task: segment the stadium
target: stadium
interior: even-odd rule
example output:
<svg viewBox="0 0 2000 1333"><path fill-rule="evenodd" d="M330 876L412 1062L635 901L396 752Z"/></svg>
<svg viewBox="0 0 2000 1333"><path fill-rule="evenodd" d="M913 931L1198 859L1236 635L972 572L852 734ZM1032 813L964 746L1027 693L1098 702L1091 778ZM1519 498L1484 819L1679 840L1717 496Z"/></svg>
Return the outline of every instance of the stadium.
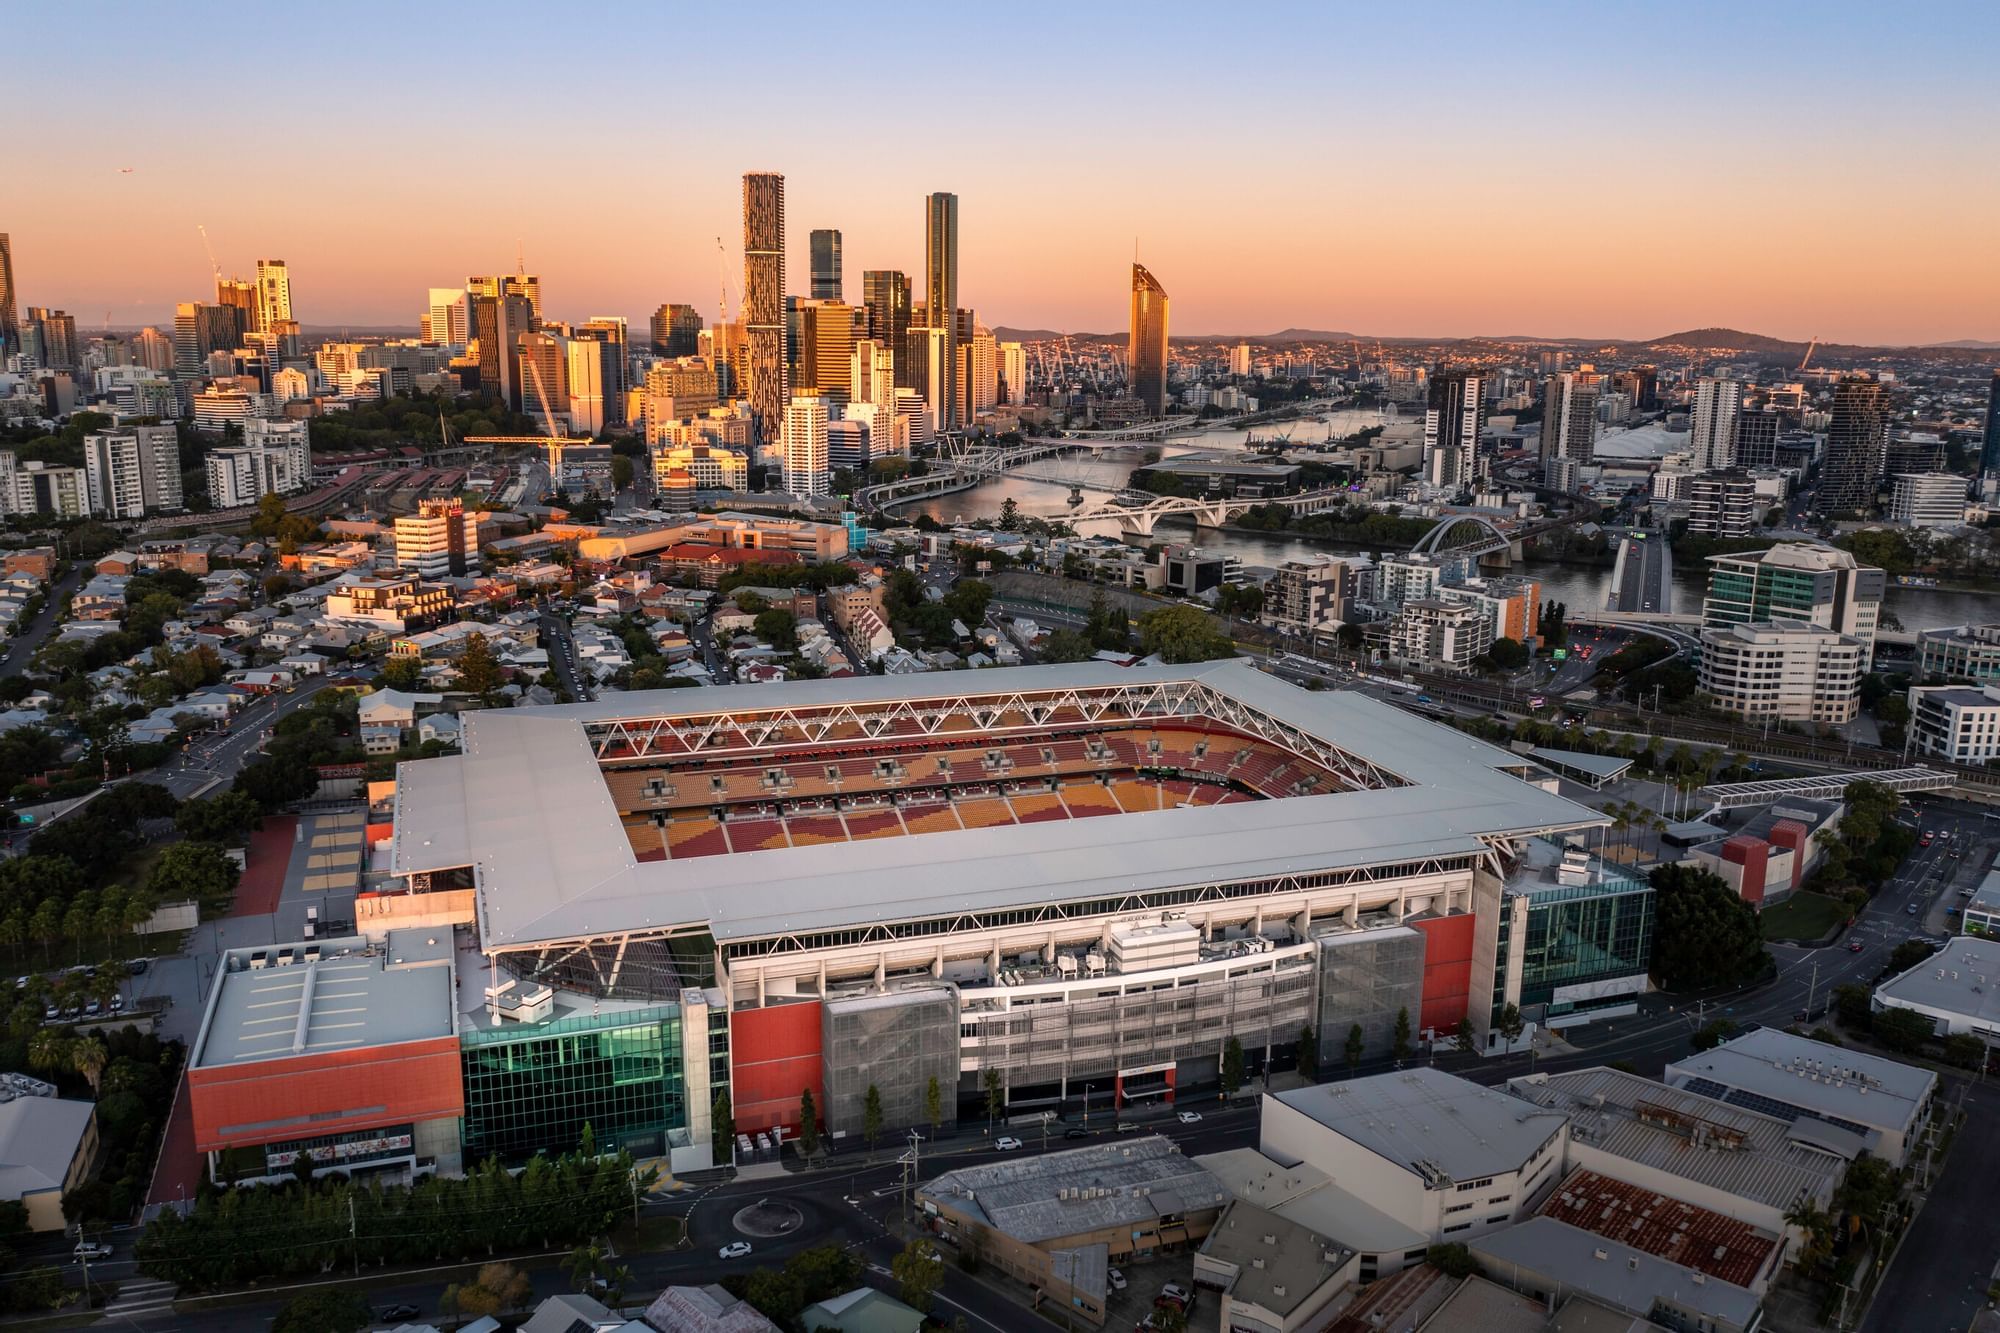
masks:
<svg viewBox="0 0 2000 1333"><path fill-rule="evenodd" d="M1305 692L1239 661L1182 666L1075 665L624 694L580 705L467 713L462 755L402 763L397 776L391 870L413 905L470 899L468 961L486 1008L465 1021L466 1150L526 1146L533 1113L482 1114L483 1052L537 1032L583 1033L669 1012L673 1091L637 1118L673 1144L705 1146L725 1089L738 1134L797 1125L807 1089L834 1136L858 1132L869 1087L877 1088L888 1127L925 1121L928 1089L937 1080L944 1118L980 1113L995 1089L1010 1114L1087 1100L1100 1112L1215 1084L1228 1040L1240 1042L1249 1072L1289 1063L1307 1026L1331 1068L1355 1022L1384 1055L1400 1009L1421 1027L1448 1031L1466 1017L1482 1034L1507 983L1499 961L1502 889L1530 839L1604 822L1540 784L1526 760L1352 692Z"/></svg>

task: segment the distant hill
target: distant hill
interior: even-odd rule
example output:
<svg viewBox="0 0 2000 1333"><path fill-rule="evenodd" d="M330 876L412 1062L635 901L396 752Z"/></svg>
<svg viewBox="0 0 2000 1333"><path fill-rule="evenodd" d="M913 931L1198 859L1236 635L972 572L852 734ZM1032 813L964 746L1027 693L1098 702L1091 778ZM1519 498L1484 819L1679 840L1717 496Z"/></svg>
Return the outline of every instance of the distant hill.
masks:
<svg viewBox="0 0 2000 1333"><path fill-rule="evenodd" d="M1966 339L1925 345L1927 349L1950 350L2000 350L2000 341L1985 341Z"/></svg>
<svg viewBox="0 0 2000 1333"><path fill-rule="evenodd" d="M1717 347L1766 354L1804 353L1805 341L1784 340L1728 328L1703 328L1647 339L1643 345L1651 347L1672 346ZM1824 344L1831 351L1834 345Z"/></svg>

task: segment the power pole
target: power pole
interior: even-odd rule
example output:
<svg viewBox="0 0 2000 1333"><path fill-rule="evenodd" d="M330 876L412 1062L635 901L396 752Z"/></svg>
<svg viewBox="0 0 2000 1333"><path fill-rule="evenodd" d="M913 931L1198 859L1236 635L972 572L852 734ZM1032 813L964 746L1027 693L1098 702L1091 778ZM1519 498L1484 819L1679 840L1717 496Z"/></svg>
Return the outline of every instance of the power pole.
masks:
<svg viewBox="0 0 2000 1333"><path fill-rule="evenodd" d="M1816 993L1816 980L1818 964L1816 960L1813 964L1809 983L1808 1000L1805 1008L1806 1022L1812 1021L1813 1012Z"/></svg>
<svg viewBox="0 0 2000 1333"><path fill-rule="evenodd" d="M354 1268L354 1275L358 1280L359 1274L358 1245L358 1233L353 1195L351 1193L347 1199L350 1225L350 1242Z"/></svg>

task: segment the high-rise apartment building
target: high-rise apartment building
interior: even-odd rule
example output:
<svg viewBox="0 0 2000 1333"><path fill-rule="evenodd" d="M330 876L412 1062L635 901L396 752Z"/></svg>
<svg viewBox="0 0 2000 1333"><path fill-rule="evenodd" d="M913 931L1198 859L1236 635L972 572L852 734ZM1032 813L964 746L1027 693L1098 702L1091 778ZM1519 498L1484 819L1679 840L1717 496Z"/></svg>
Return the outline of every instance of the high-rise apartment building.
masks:
<svg viewBox="0 0 2000 1333"><path fill-rule="evenodd" d="M1149 416L1158 417L1165 414L1169 333L1168 324L1168 296L1163 287L1147 269L1135 262L1131 271L1130 316L1128 348L1129 381L1132 395L1140 400Z"/></svg>
<svg viewBox="0 0 2000 1333"><path fill-rule="evenodd" d="M649 368L644 385L643 408L645 437L649 445L667 440L673 423L704 413L718 404L717 375L710 362L697 356L655 363Z"/></svg>
<svg viewBox="0 0 2000 1333"><path fill-rule="evenodd" d="M305 420L271 420L252 418L244 422L243 444L216 448L204 457L210 499L215 509L222 510L254 505L266 494L289 494L304 490L309 483L311 471L308 426Z"/></svg>
<svg viewBox="0 0 2000 1333"><path fill-rule="evenodd" d="M532 307L526 298L517 294L492 295L477 293L472 296L474 334L479 343L478 364L482 392L493 394L515 411L523 410L523 387L519 355L519 342L533 327Z"/></svg>
<svg viewBox="0 0 2000 1333"><path fill-rule="evenodd" d="M0 366L4 366L7 358L20 350L20 332L18 312L18 298L14 275L10 234L0 232Z"/></svg>
<svg viewBox="0 0 2000 1333"><path fill-rule="evenodd" d="M999 390L1000 379L998 345L990 330L981 325L975 325L972 335L961 347L961 383L965 394L964 417L968 422L980 414L991 411L1000 401Z"/></svg>
<svg viewBox="0 0 2000 1333"><path fill-rule="evenodd" d="M174 368L175 352L173 340L160 332L157 328L148 326L135 335L132 341L133 357L136 364L155 371L170 371Z"/></svg>
<svg viewBox="0 0 2000 1333"><path fill-rule="evenodd" d="M1020 405L1026 403L1027 383L1027 358L1023 345L1016 341L1005 341L998 344L1000 388L1000 401L1013 405Z"/></svg>
<svg viewBox="0 0 2000 1333"><path fill-rule="evenodd" d="M568 374L568 339L545 330L536 330L521 335L518 346L523 410L541 421L544 413L567 413L569 393Z"/></svg>
<svg viewBox="0 0 2000 1333"><path fill-rule="evenodd" d="M1697 383L1693 406L1689 447L1697 471L1725 469L1735 465L1736 425L1742 407L1744 386L1741 381L1703 376Z"/></svg>
<svg viewBox="0 0 2000 1333"><path fill-rule="evenodd" d="M876 340L864 338L856 342L850 357L848 395L850 404L874 403L893 404L894 378L894 358L889 349Z"/></svg>
<svg viewBox="0 0 2000 1333"><path fill-rule="evenodd" d="M1887 579L1882 569L1863 566L1849 552L1809 543L1782 543L1765 551L1712 556L1702 623L1709 628L1784 620L1806 622L1873 643Z"/></svg>
<svg viewBox="0 0 2000 1333"><path fill-rule="evenodd" d="M1989 386L1989 396L1984 426L1980 459L1980 472L1988 490L2000 484L2000 370L1994 370ZM4 262L4 236L0 236L0 262ZM0 271L0 283L10 283L6 274ZM4 295L7 289L0 286L0 295ZM0 309L0 317L4 317L5 311Z"/></svg>
<svg viewBox="0 0 2000 1333"><path fill-rule="evenodd" d="M658 306L651 319L651 348L656 355L673 358L699 355L703 322L696 306L680 303L666 303Z"/></svg>
<svg viewBox="0 0 2000 1333"><path fill-rule="evenodd" d="M951 372L948 330L925 324L913 324L906 330L905 343L896 359L896 377L899 388L908 380L908 386L921 395L926 407L926 438L933 438L949 429L950 411L946 396L955 377Z"/></svg>
<svg viewBox="0 0 2000 1333"><path fill-rule="evenodd" d="M1779 417L1776 413L1766 410L1753 411L1746 408L1736 418L1733 452L1734 466L1744 468L1766 468L1776 466L1777 440Z"/></svg>
<svg viewBox="0 0 2000 1333"><path fill-rule="evenodd" d="M810 273L811 277L810 297L815 300L844 301L844 291L842 269L842 233L836 229L814 229L809 234Z"/></svg>
<svg viewBox="0 0 2000 1333"><path fill-rule="evenodd" d="M186 378L205 374L207 358L216 351L231 351L240 346L245 332L240 308L229 306L184 302L177 304L174 331L174 372Z"/></svg>
<svg viewBox="0 0 2000 1333"><path fill-rule="evenodd" d="M1253 368L1252 349L1248 343L1240 343L1231 349L1229 361L1229 373L1236 378L1248 378L1252 373Z"/></svg>
<svg viewBox="0 0 2000 1333"><path fill-rule="evenodd" d="M1690 536L1732 538L1748 536L1756 530L1759 510L1755 482L1741 471L1727 470L1697 475L1690 480L1688 490L1690 505L1687 531Z"/></svg>
<svg viewBox="0 0 2000 1333"><path fill-rule="evenodd" d="M1539 452L1547 476L1551 461L1566 460L1574 467L1593 462L1600 386L1590 377L1574 372L1562 372L1547 378Z"/></svg>
<svg viewBox="0 0 2000 1333"><path fill-rule="evenodd" d="M260 328L258 310L258 287L256 282L238 278L222 278L218 276L216 282L216 305L237 310L240 327L246 335Z"/></svg>
<svg viewBox="0 0 2000 1333"><path fill-rule="evenodd" d="M396 517L394 528L394 548L397 567L416 573L424 582L479 572L480 566L476 514L465 512L459 499L421 500L417 514Z"/></svg>
<svg viewBox="0 0 2000 1333"><path fill-rule="evenodd" d="M941 368L944 383L931 385L929 397L943 406L937 429L942 433L959 427L958 348L959 339L954 317L958 308L958 197L954 194L938 191L926 197L926 271L925 302L928 325L940 331L943 340Z"/></svg>
<svg viewBox="0 0 2000 1333"><path fill-rule="evenodd" d="M1967 478L1957 474L1942 472L1896 474L1892 479L1892 495L1889 514L1892 522L1909 527L1957 527L1966 520Z"/></svg>
<svg viewBox="0 0 2000 1333"><path fill-rule="evenodd" d="M425 341L447 346L464 347L470 340L468 297L464 289L446 289L430 288L428 292L428 299L421 332Z"/></svg>
<svg viewBox="0 0 2000 1333"><path fill-rule="evenodd" d="M744 268L742 311L747 347L747 383L740 387L750 404L757 431L760 461L777 452L788 402L785 313L784 230L784 177L777 173L750 173L743 176Z"/></svg>
<svg viewBox="0 0 2000 1333"><path fill-rule="evenodd" d="M842 301L831 299L812 299L796 303L799 322L799 363L795 387L800 392L811 390L825 397L845 398L850 386L853 353L857 341L856 310Z"/></svg>
<svg viewBox="0 0 2000 1333"><path fill-rule="evenodd" d="M1813 508L1821 514L1865 513L1873 504L1884 478L1890 421L1887 396L1882 384L1872 379L1860 376L1844 378L1835 385L1826 446Z"/></svg>
<svg viewBox="0 0 2000 1333"><path fill-rule="evenodd" d="M253 330L267 334L277 332L280 326L294 321L288 269L284 259L258 259L256 267L257 320Z"/></svg>
<svg viewBox="0 0 2000 1333"><path fill-rule="evenodd" d="M142 425L109 430L88 435L84 439L84 467L89 508L96 515L120 519L139 519L150 511L183 509L183 499L177 432L170 425Z"/></svg>
<svg viewBox="0 0 2000 1333"><path fill-rule="evenodd" d="M81 346L77 338L74 318L65 311L30 305L27 311L27 343L42 370L77 370L81 368Z"/></svg>
<svg viewBox="0 0 2000 1333"><path fill-rule="evenodd" d="M607 353L611 344L581 337L562 340L565 363L563 376L566 390L566 409L571 428L574 432L593 435L602 433L606 427L607 416L622 399L622 393L611 392L607 384Z"/></svg>
<svg viewBox="0 0 2000 1333"><path fill-rule="evenodd" d="M783 486L787 492L802 495L826 495L831 492L827 402L815 393L795 395L788 404L784 416L782 430Z"/></svg>
<svg viewBox="0 0 2000 1333"><path fill-rule="evenodd" d="M1852 721L1858 712L1860 685L1870 663L1870 644L1858 637L1802 621L1780 619L1702 629L1698 668L1699 687L1715 707L1747 717L1838 724Z"/></svg>
<svg viewBox="0 0 2000 1333"><path fill-rule="evenodd" d="M1423 457L1426 482L1441 489L1459 489L1469 486L1478 477L1479 449L1484 423L1484 378L1475 372L1439 370L1431 376L1423 439Z"/></svg>
<svg viewBox="0 0 2000 1333"><path fill-rule="evenodd" d="M911 319L911 281L904 272L889 270L865 270L863 274L863 300L866 314L865 335L900 356ZM898 383L908 387L909 381L899 378Z"/></svg>

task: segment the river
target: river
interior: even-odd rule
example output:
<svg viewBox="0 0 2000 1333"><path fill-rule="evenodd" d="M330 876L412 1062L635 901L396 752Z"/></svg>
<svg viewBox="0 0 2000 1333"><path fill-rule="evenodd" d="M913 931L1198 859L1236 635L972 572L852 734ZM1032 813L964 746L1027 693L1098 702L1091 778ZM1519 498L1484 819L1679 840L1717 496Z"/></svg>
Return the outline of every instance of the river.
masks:
<svg viewBox="0 0 2000 1333"><path fill-rule="evenodd" d="M1070 511L1068 487L1059 483L1009 475L964 490L899 507L898 513L911 517L925 513L944 524L998 516L1003 502L1013 498L1022 514L1061 520ZM1321 552L1354 550L1358 548L1282 534L1205 530L1197 534L1184 519L1162 522L1154 540L1194 541L1203 548L1237 555L1248 565L1268 567ZM1890 586L1884 607L1909 631L1991 619L1989 594ZM1560 601L1573 610L1603 608L1610 591L1612 568L1564 564L1530 559L1518 568L1542 581L1544 599ZM1031 468L1045 476L1121 488L1152 446L1137 443L1130 448L1062 456ZM1340 410L1304 420L1257 427L1261 439L1288 432L1299 442L1345 437L1385 420L1372 410ZM1162 450L1169 457L1195 452L1229 453L1243 450L1247 432L1236 428L1173 437ZM1698 612L1705 589L1705 570L1676 562L1673 611ZM1084 531L1118 536L1116 522L1085 525Z"/></svg>

